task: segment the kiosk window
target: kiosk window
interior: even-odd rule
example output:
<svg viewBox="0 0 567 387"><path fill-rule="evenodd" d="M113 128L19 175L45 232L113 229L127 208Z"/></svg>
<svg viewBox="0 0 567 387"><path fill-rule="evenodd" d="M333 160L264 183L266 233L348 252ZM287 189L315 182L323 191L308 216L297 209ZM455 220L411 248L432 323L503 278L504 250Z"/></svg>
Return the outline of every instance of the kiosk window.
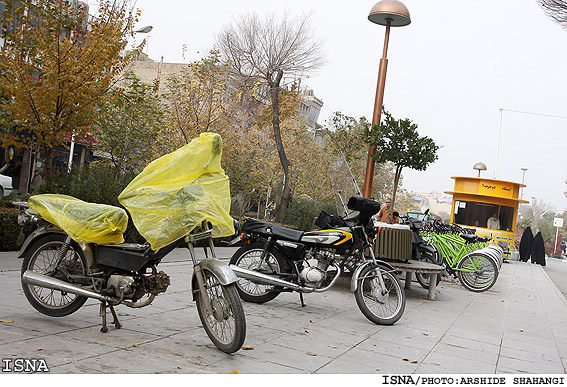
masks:
<svg viewBox="0 0 567 387"><path fill-rule="evenodd" d="M512 221L514 213L514 208L512 207L498 205L494 204L468 201L455 201L454 218L454 222L460 225L487 228L510 231L512 228ZM496 215L496 219L489 224L488 220L493 216L494 213Z"/></svg>

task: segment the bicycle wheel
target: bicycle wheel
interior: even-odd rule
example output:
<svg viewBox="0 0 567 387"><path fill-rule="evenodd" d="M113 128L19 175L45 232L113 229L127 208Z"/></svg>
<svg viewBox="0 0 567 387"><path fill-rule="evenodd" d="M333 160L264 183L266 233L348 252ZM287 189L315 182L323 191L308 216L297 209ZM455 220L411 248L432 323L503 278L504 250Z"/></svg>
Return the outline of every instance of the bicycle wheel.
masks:
<svg viewBox="0 0 567 387"><path fill-rule="evenodd" d="M196 298L196 303L199 316L205 330L207 334L216 347L226 353L233 353L240 349L245 340L246 330L246 325L244 311L235 284L222 285L214 275L209 270L202 270L205 282L206 294L212 306L212 313L207 313L205 304L200 294Z"/></svg>
<svg viewBox="0 0 567 387"><path fill-rule="evenodd" d="M270 253L266 259L262 262L261 258L264 248L264 244L259 242L244 246L237 250L230 260L230 264L246 269L258 271L264 274L270 274L281 273L284 266L284 260L276 250ZM239 278L237 285L237 289L240 296L244 301L256 303L264 303L277 297L280 293L274 285L259 284L244 278Z"/></svg>
<svg viewBox="0 0 567 387"><path fill-rule="evenodd" d="M457 265L457 276L462 285L468 290L475 292L482 292L491 288L496 282L498 275L498 268L495 262L490 258L480 255L467 255L461 259Z"/></svg>
<svg viewBox="0 0 567 387"><path fill-rule="evenodd" d="M79 275L86 275L87 262L79 249L73 241L57 267L55 266L64 243L66 236L61 234L51 234L41 238L33 244L26 254L22 263L21 276L28 270L69 282L68 276ZM79 310L86 301L87 297L80 296L62 291L22 283L22 289L29 303L40 313L53 317L61 317L69 315Z"/></svg>
<svg viewBox="0 0 567 387"><path fill-rule="evenodd" d="M357 288L355 292L355 297L358 307L366 318L375 323L381 325L391 325L398 321L403 314L405 307L405 293L399 281L394 275L375 266L370 265L363 269L360 275ZM385 287L386 288L382 289L378 276L382 277Z"/></svg>

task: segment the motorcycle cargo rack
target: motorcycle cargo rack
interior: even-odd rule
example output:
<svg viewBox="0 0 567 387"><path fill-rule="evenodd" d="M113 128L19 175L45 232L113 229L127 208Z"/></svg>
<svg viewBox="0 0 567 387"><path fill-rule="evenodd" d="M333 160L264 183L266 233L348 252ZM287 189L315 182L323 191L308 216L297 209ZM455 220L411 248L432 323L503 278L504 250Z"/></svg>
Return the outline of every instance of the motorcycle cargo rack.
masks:
<svg viewBox="0 0 567 387"><path fill-rule="evenodd" d="M412 233L409 226L398 224L389 224L376 221L375 226L379 229L374 243L374 251L377 258L382 259L405 261L411 260L412 254Z"/></svg>

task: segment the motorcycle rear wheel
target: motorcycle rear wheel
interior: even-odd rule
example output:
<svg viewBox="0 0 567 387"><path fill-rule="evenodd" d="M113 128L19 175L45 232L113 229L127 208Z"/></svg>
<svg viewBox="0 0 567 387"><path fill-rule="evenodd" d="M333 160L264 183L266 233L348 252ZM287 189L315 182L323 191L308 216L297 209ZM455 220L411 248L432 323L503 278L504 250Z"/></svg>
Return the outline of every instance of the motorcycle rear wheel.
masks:
<svg viewBox="0 0 567 387"><path fill-rule="evenodd" d="M270 253L266 261L261 262L261 258L264 248L264 243L256 242L249 245L243 246L237 250L230 260L230 264L246 269L255 270L268 275L275 273L273 272L282 273L285 264L284 260L276 250ZM244 278L239 278L237 285L238 292L242 300L249 302L262 304L269 301L277 297L280 293L275 285L270 285L260 284Z"/></svg>
<svg viewBox="0 0 567 387"><path fill-rule="evenodd" d="M199 316L205 330L207 334L216 347L226 353L232 353L238 351L242 346L244 342L246 334L246 324L245 317L241 301L235 284L222 285L214 275L209 270L202 270L207 296L211 303L213 308L212 314L207 313L205 304L202 299L200 293L196 298L196 303Z"/></svg>
<svg viewBox="0 0 567 387"><path fill-rule="evenodd" d="M77 295L57 290L50 289L34 285L30 285L22 283L22 288L27 299L34 308L41 313L53 317L61 317L69 315L77 311L87 301L87 297ZM62 234L52 234L43 237L36 241L30 248L24 257L21 270L21 277L27 270L57 278L67 282L61 271L58 272L54 265L58 258L59 251L63 247L66 236ZM87 270L87 263L80 249L72 242L69 247L59 266L63 268L71 275L85 275Z"/></svg>
<svg viewBox="0 0 567 387"><path fill-rule="evenodd" d="M356 302L363 315L371 321L380 325L391 325L398 321L404 313L406 298L404 290L396 276L374 265L369 265L361 271L355 295ZM383 295L377 275L381 275L386 287Z"/></svg>
<svg viewBox="0 0 567 387"><path fill-rule="evenodd" d="M428 289L429 289L429 286L431 275L430 273L417 273L416 271L415 275L418 282L423 288ZM421 259L420 260L424 262L433 264L437 264L435 259L431 256L422 253ZM438 286L441 280L441 274L439 274L435 277L437 277L436 285L434 286Z"/></svg>

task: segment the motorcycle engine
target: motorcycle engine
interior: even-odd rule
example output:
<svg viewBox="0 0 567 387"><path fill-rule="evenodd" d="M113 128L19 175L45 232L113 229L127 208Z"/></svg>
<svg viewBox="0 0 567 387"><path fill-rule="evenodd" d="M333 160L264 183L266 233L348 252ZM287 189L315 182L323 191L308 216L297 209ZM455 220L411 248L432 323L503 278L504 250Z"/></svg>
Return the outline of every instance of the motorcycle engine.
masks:
<svg viewBox="0 0 567 387"><path fill-rule="evenodd" d="M141 283L131 276L129 276L114 274L110 276L107 282L107 291L117 297L129 298L135 300L142 298L146 294L152 294L156 295L160 293L165 292L170 284L170 278L168 275L161 271L159 273L154 271L151 275L143 275L141 278Z"/></svg>
<svg viewBox="0 0 567 387"><path fill-rule="evenodd" d="M326 277L328 267L334 258L334 252L323 250L318 250L316 251L310 251L306 256L303 269L299 273L300 277L307 286L320 287Z"/></svg>
<svg viewBox="0 0 567 387"><path fill-rule="evenodd" d="M131 297L135 292L137 287L134 278L130 276L116 275L116 274L110 276L107 283L107 289L113 294L119 298L122 293L124 298Z"/></svg>

